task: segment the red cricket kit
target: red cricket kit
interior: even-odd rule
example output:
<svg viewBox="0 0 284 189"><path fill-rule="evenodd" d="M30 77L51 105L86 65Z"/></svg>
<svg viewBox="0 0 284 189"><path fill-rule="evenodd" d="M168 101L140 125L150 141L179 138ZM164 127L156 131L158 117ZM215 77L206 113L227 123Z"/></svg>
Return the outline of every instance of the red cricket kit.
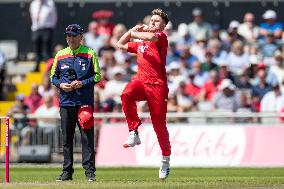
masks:
<svg viewBox="0 0 284 189"><path fill-rule="evenodd" d="M152 123L158 139L159 144L161 148L163 156L169 156L171 153L171 149L168 131L166 125L167 102L168 94L168 90L166 72L166 59L168 43L167 36L162 32L155 32L158 38L158 42L145 41L133 42L129 42L127 52L136 53L137 55L138 72L136 77L132 79L130 83L127 84L121 96L122 104L128 125L129 130L137 130L139 125L141 125L141 121L138 116L137 111L136 101L147 101L149 107Z"/></svg>

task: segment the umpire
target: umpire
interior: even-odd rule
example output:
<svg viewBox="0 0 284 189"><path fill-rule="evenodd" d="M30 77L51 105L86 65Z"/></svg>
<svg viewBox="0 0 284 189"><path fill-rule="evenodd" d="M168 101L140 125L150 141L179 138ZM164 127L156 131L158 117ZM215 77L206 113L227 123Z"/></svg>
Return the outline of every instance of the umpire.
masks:
<svg viewBox="0 0 284 189"><path fill-rule="evenodd" d="M93 107L94 101L94 85L101 80L100 70L98 60L94 50L81 44L83 29L77 24L71 24L66 28L65 35L68 47L58 52L55 57L50 76L52 84L60 89L60 106L61 126L63 138L63 152L64 156L63 171L61 175L55 181L61 181L72 180L72 175L74 171L73 166L73 141L76 124L78 125L81 134L82 150L82 165L85 170L85 174L89 182L95 181L95 170L94 135Z"/></svg>

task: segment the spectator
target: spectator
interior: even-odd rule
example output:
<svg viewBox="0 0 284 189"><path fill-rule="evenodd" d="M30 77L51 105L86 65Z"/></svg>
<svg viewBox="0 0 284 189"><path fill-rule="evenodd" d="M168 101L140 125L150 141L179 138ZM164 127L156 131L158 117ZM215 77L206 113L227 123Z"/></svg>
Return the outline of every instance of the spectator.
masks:
<svg viewBox="0 0 284 189"><path fill-rule="evenodd" d="M168 79L169 93L172 94L176 93L177 90L180 82L185 81L186 79L181 73L181 66L179 62L171 62L171 64L167 67L168 75Z"/></svg>
<svg viewBox="0 0 284 189"><path fill-rule="evenodd" d="M98 35L103 35L108 37L112 36L113 30L115 26L115 24L110 21L110 18L113 17L113 12L109 10L101 10L93 12L92 16L97 22L98 23L97 32Z"/></svg>
<svg viewBox="0 0 284 189"><path fill-rule="evenodd" d="M225 79L229 79L234 83L235 83L235 79L232 74L230 70L229 69L228 63L226 62L221 62L219 65L219 69L220 67L218 74L218 76L220 80L221 81Z"/></svg>
<svg viewBox="0 0 284 189"><path fill-rule="evenodd" d="M167 111L170 112L179 112L181 111L179 105L178 107L177 96L174 94L169 94L167 106ZM167 121L168 122L172 123L177 122L179 122L179 118L174 117L170 117L170 119L168 116Z"/></svg>
<svg viewBox="0 0 284 189"><path fill-rule="evenodd" d="M142 24L149 25L151 19L151 15L147 15L143 18L142 23Z"/></svg>
<svg viewBox="0 0 284 189"><path fill-rule="evenodd" d="M194 18L193 22L190 23L188 27L189 29L190 36L192 36L195 40L199 34L200 35L204 36L207 41L211 35L212 31L211 25L208 23L204 21L203 13L201 9L199 8L194 8L192 12L193 20Z"/></svg>
<svg viewBox="0 0 284 189"><path fill-rule="evenodd" d="M220 91L216 93L215 97L214 95L213 103L215 110L222 111L226 111L235 112L240 106L240 99L238 93L236 92L236 88L235 86L230 79L224 79L221 83L219 87Z"/></svg>
<svg viewBox="0 0 284 189"><path fill-rule="evenodd" d="M271 32L269 32L263 39L259 41L259 48L261 53L264 58L265 63L268 64L272 64L274 63L273 58L274 53L279 49L280 49L281 45L281 41L276 40L273 33Z"/></svg>
<svg viewBox="0 0 284 189"><path fill-rule="evenodd" d="M284 77L284 71L283 60L283 56L281 51L276 51L274 54L274 56L275 64L272 65L269 71L269 73L274 75L276 77L277 81L280 85L280 87L283 87Z"/></svg>
<svg viewBox="0 0 284 189"><path fill-rule="evenodd" d="M201 68L201 65L199 61L195 61L192 66L192 70L191 70L194 74L195 76L193 81L196 86L201 87L203 86L206 81L208 81L209 77L208 72L203 72Z"/></svg>
<svg viewBox="0 0 284 189"><path fill-rule="evenodd" d="M52 0L33 0L30 5L30 10L29 8L31 18L32 26L31 25L32 35L32 41L34 45L35 49L36 57L36 65L34 69L34 71L39 71L39 65L42 59L43 60L47 60L47 59L52 57L52 45L53 31L56 25L57 21L57 13L56 9L55 4Z"/></svg>
<svg viewBox="0 0 284 189"><path fill-rule="evenodd" d="M214 70L218 72L219 68L219 66L214 62L213 57L213 53L209 50L208 49L205 53L205 60L201 65L201 70L204 72L208 72Z"/></svg>
<svg viewBox="0 0 284 189"><path fill-rule="evenodd" d="M282 37L283 26L282 23L276 21L277 17L277 15L275 11L273 10L266 10L262 17L265 21L265 22L260 24L260 36L263 37L267 36L269 33L273 33L274 37L274 38L279 39Z"/></svg>
<svg viewBox="0 0 284 189"><path fill-rule="evenodd" d="M198 99L201 89L201 87L195 84L194 81L195 77L195 73L193 72L189 72L188 75L188 79L186 84L186 88L185 90L187 95L193 97L194 99L194 100L198 101Z"/></svg>
<svg viewBox="0 0 284 189"><path fill-rule="evenodd" d="M186 86L185 82L180 82L178 87L176 95L177 99L177 104L179 108L179 112L185 112L192 111L195 105L194 99L186 93Z"/></svg>
<svg viewBox="0 0 284 189"><path fill-rule="evenodd" d="M268 65L264 64L263 62L259 62L257 65L256 70L256 76L259 70L264 70L265 75L265 79L267 83L271 85L273 83L278 82L276 76L270 72ZM251 81L252 84L257 85L259 83L259 79L260 78L256 77Z"/></svg>
<svg viewBox="0 0 284 189"><path fill-rule="evenodd" d="M27 126L28 122L28 120L25 116L29 113L30 113L30 111L29 107L25 104L24 99L25 98L23 94L19 94L16 96L16 100L14 105L10 108L7 115L12 117L16 114L20 114L24 115L24 118L16 118L14 119L14 123L15 127L19 129L24 127Z"/></svg>
<svg viewBox="0 0 284 189"><path fill-rule="evenodd" d="M253 111L258 112L260 111L260 104L261 100L265 94L269 92L272 89L270 84L267 83L266 78L266 74L265 69L259 69L257 73L257 75L258 83L253 85L252 88L252 94L251 92L252 100L252 107Z"/></svg>
<svg viewBox="0 0 284 189"><path fill-rule="evenodd" d="M250 45L248 50L249 56L249 61L251 68L250 77L254 77L256 74L256 70L258 62L260 62L262 60L262 56L259 50L257 45L259 44L255 43L254 45Z"/></svg>
<svg viewBox="0 0 284 189"><path fill-rule="evenodd" d="M243 22L243 23L239 25L238 30L238 34L242 36L247 42L251 43L255 42L258 37L259 33L259 27L255 25L254 20L255 22L254 14L249 12L248 12L244 15Z"/></svg>
<svg viewBox="0 0 284 189"><path fill-rule="evenodd" d="M136 63L134 62L136 61L134 57L132 56L128 56L124 63L120 66L125 70L126 74L124 78L126 80L124 81L129 81L136 76L138 69L138 67Z"/></svg>
<svg viewBox="0 0 284 189"><path fill-rule="evenodd" d="M83 41L84 39L84 44L88 47L92 48L97 54L99 50L99 49L103 47L105 40L106 37L104 35L100 35L97 33L98 27L98 23L95 21L91 21L88 26L88 32L84 34L84 36Z"/></svg>
<svg viewBox="0 0 284 189"><path fill-rule="evenodd" d="M244 39L240 34L239 36L238 29L240 25L240 23L238 21L234 20L232 20L229 25L229 27L227 31L228 33L228 38L229 36L228 41L230 46L231 45L236 41L244 41Z"/></svg>
<svg viewBox="0 0 284 189"><path fill-rule="evenodd" d="M57 118L59 114L59 108L54 105L53 102L52 96L47 95L43 97L44 103L35 111L33 115L36 116L38 130L37 134L43 134L42 136L44 144L52 144L53 134L55 130L58 125L59 121L59 119Z"/></svg>
<svg viewBox="0 0 284 189"><path fill-rule="evenodd" d="M173 30L173 25L171 21L169 21L164 30L164 33L167 35L169 43L176 43L176 42L178 38L178 34L177 32ZM185 26L187 27L186 24Z"/></svg>
<svg viewBox="0 0 284 189"><path fill-rule="evenodd" d="M199 100L202 101L211 101L218 90L218 87L220 83L217 72L215 70L211 70L209 75L210 79L203 85L201 89L200 96Z"/></svg>
<svg viewBox="0 0 284 189"><path fill-rule="evenodd" d="M213 56L213 62L214 62L219 65L220 63L225 61L227 59L227 55L228 55L226 51L221 49L221 45L220 41L219 41L216 39L211 39L210 41L209 39L208 46L208 51L212 52Z"/></svg>
<svg viewBox="0 0 284 189"><path fill-rule="evenodd" d="M104 40L103 46L99 49L98 54L99 57L102 57L106 55L107 56L109 56L109 54L113 54L115 51L115 49L112 45L110 41L111 37L106 37Z"/></svg>
<svg viewBox="0 0 284 189"><path fill-rule="evenodd" d="M176 94L169 94L168 100L167 107L168 112L177 112L179 111L179 107L177 102L177 98Z"/></svg>
<svg viewBox="0 0 284 189"><path fill-rule="evenodd" d="M190 46L193 42L193 40L191 36L190 35L187 24L183 23L181 23L180 25L179 23L177 34L178 37L177 38L176 45L177 43L177 48L180 49L184 47L185 46Z"/></svg>
<svg viewBox="0 0 284 189"><path fill-rule="evenodd" d="M106 72L105 79L108 79L109 72L111 72L111 71L110 67L111 68L117 65L117 63L115 59L114 54L115 50L112 50L112 48L107 49L109 50L105 49L107 50L102 50L102 52L103 52L101 57L100 58L100 63L103 69L105 69L104 71Z"/></svg>
<svg viewBox="0 0 284 189"><path fill-rule="evenodd" d="M195 42L192 45L190 51L192 52L190 53L196 56L200 62L204 62L205 60L205 56L206 44L207 42L204 36L202 35L198 35L196 38Z"/></svg>
<svg viewBox="0 0 284 189"><path fill-rule="evenodd" d="M246 92L241 92L240 95L240 105L237 109L236 112L241 112L243 113L248 112L252 112L251 106L250 104L250 100ZM252 118L250 117L240 117L235 119L235 121L238 123L247 123L252 121Z"/></svg>
<svg viewBox="0 0 284 189"><path fill-rule="evenodd" d="M185 67L189 69L192 66L193 62L197 61L198 59L195 55L191 54L190 47L191 46L183 46L181 50L180 51L180 58L185 60L185 63L188 65L184 65Z"/></svg>
<svg viewBox="0 0 284 189"><path fill-rule="evenodd" d="M273 83L272 86L272 91L269 92L264 95L261 101L260 110L262 112L280 112L284 106L284 97L283 93L280 89L280 87L278 83Z"/></svg>
<svg viewBox="0 0 284 189"><path fill-rule="evenodd" d="M25 104L24 99L24 95L22 94L18 94L16 97L16 101L14 105L10 108L7 115L14 118L15 116L13 125L17 133L19 133L21 137L20 140L20 144L26 145L29 144L30 132L27 132L29 131L23 128L29 127L29 119L27 118L27 114L31 112L30 111L29 107ZM21 116L19 117L15 117L17 115Z"/></svg>
<svg viewBox="0 0 284 189"><path fill-rule="evenodd" d="M110 40L111 46L116 47L116 45L115 45L125 32L127 32L127 30L124 24L118 24L114 27L113 34Z"/></svg>
<svg viewBox="0 0 284 189"><path fill-rule="evenodd" d="M25 99L25 102L30 109L32 114L33 113L34 113L38 107L42 104L42 97L39 93L38 89L38 85L34 83L35 84L32 84L31 92L29 96Z"/></svg>
<svg viewBox="0 0 284 189"><path fill-rule="evenodd" d="M116 47L116 45L115 45L117 42L127 30L125 26L126 25L121 24L117 24L114 29L113 32L113 36L111 37L110 42L111 46ZM127 52L117 48L115 52L114 53L114 57L117 63L122 64L128 59L130 55Z"/></svg>
<svg viewBox="0 0 284 189"><path fill-rule="evenodd" d="M246 69L239 77L236 81L236 87L239 89L244 90L248 90L250 91L252 86L250 82L250 78L249 77L248 72Z"/></svg>
<svg viewBox="0 0 284 189"><path fill-rule="evenodd" d="M229 65L229 68L232 73L236 75L240 75L245 69L249 67L249 57L247 53L245 52L244 51L244 47L242 42L240 41L235 41L232 46L231 52L228 54L227 61Z"/></svg>
<svg viewBox="0 0 284 189"><path fill-rule="evenodd" d="M221 40L220 35L220 26L217 24L213 24L212 27L212 33L209 40L213 40L214 39L220 41Z"/></svg>
<svg viewBox="0 0 284 189"><path fill-rule="evenodd" d="M50 57L47 61L45 65L44 71L44 75L49 76L50 74L51 69L54 61L54 58L52 57ZM61 44L57 44L54 48L54 55L59 51L63 49L65 47Z"/></svg>
<svg viewBox="0 0 284 189"><path fill-rule="evenodd" d="M180 56L180 54L178 50L177 51L176 43L174 42L170 42L169 45L167 53L166 64L169 65L169 63L173 62L174 61L178 61L178 60Z"/></svg>
<svg viewBox="0 0 284 189"><path fill-rule="evenodd" d="M54 95L54 91L52 89L50 80L49 76L45 75L43 77L43 81L41 85L39 86L38 91L39 93L42 97L47 96L52 96Z"/></svg>
<svg viewBox="0 0 284 189"><path fill-rule="evenodd" d="M102 102L103 112L112 112L114 108L116 103L115 101L112 97L109 97L105 98Z"/></svg>
<svg viewBox="0 0 284 189"><path fill-rule="evenodd" d="M188 72L191 68L190 63L189 65L188 60L191 61L192 61L191 64L192 64L193 61L197 61L196 57L192 55L190 59L186 59L188 58L184 55L181 55L179 59L180 70L180 74L185 78L189 77L188 76Z"/></svg>
<svg viewBox="0 0 284 189"><path fill-rule="evenodd" d="M106 72L107 68L106 70L106 67L102 67L101 70L101 80L96 84L94 88L95 92L101 93L104 88L106 83L107 83L108 79L106 75L107 75Z"/></svg>
<svg viewBox="0 0 284 189"><path fill-rule="evenodd" d="M120 67L116 66L117 67L113 67L110 73L111 73L111 79L106 83L103 94L105 99L111 98L112 99L117 103L121 103L120 98L120 96L127 83L127 82L124 81L125 71L125 70Z"/></svg>
<svg viewBox="0 0 284 189"><path fill-rule="evenodd" d="M53 104L57 107L59 107L60 99L60 91L56 86L52 85L51 87L52 93L51 91L53 102Z"/></svg>

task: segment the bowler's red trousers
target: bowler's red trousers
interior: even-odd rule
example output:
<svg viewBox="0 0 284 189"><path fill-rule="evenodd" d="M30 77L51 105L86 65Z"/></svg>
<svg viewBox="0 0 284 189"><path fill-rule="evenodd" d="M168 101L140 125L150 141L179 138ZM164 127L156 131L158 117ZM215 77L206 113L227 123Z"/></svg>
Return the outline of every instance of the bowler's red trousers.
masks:
<svg viewBox="0 0 284 189"><path fill-rule="evenodd" d="M155 132L157 136L159 144L161 148L162 154L164 156L169 156L171 153L171 147L169 139L169 134L166 125L167 100L168 94L168 87L165 85L152 84L144 83L139 79L135 79L128 83L123 92L121 96L122 104L123 109L125 114L128 125L129 130L137 130L139 125L141 125L141 121L138 116L137 111L136 101L147 101L149 107L151 118Z"/></svg>

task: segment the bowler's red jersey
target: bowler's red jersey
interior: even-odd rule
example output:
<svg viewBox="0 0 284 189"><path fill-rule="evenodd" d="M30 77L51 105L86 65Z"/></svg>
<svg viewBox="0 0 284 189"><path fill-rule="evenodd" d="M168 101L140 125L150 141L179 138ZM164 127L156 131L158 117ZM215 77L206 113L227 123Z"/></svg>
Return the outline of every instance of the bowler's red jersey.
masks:
<svg viewBox="0 0 284 189"><path fill-rule="evenodd" d="M167 37L165 33L161 32L156 32L157 38L158 36L158 41L156 42L147 41L131 42L128 43L128 47L127 51L132 53L136 53L137 54L137 58L138 70L137 78L141 80L145 83L158 84L167 84L166 71L166 59L168 43Z"/></svg>

